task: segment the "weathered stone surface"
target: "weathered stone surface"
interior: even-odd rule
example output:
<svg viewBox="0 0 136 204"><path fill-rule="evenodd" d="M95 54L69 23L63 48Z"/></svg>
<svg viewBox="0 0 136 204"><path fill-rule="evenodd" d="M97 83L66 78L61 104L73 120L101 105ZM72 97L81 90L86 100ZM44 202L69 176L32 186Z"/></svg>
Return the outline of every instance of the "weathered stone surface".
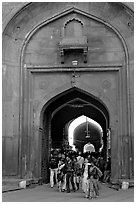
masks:
<svg viewBox="0 0 136 204"><path fill-rule="evenodd" d="M130 168L128 168L130 163L129 158L133 157L130 144L133 139L133 74L134 69L133 65L134 61L133 24L133 11L126 8L123 4L114 2L47 2L33 2L29 4L14 17L12 15L27 3L15 2L3 3L3 22L4 26L3 39L3 134L3 175L15 175L21 174L18 170L22 168L22 176L31 166L31 169L37 177L40 176L41 168L45 168L47 174L47 161L44 167L41 167L42 152L49 153L49 143L50 137L43 138L44 130L49 136L51 129L51 116L49 113L53 108L45 114L44 109L48 103L54 104L50 101L57 101L57 98L66 91L76 88L82 90L79 95L82 95L82 91L85 92L84 100L88 94L94 96L89 100L94 100L93 97L97 99L97 103L101 102L108 109L110 121L106 115L112 129L112 170L113 168L112 177L127 177L132 176L132 158ZM87 63L83 63L83 56L81 52L69 51L64 57L64 66L61 65L61 61L59 43L65 35L64 28L68 22L72 22L73 19L83 25L83 35L87 36L88 42ZM71 62L77 60L77 65L78 73L68 70L75 68ZM39 133L37 128L43 126L43 119L45 122L46 128ZM65 116L69 117L67 112L60 112L65 121ZM79 35L72 30L69 35ZM54 102L55 111L62 107L57 107ZM124 157L129 151L132 154L127 157ZM17 153L22 150L22 158ZM73 97L68 93L65 97ZM61 95L60 102L65 99ZM41 146L46 146L46 152ZM60 71L53 71L58 69L63 69ZM43 143L41 139L46 139ZM32 147L28 150L29 145Z"/></svg>

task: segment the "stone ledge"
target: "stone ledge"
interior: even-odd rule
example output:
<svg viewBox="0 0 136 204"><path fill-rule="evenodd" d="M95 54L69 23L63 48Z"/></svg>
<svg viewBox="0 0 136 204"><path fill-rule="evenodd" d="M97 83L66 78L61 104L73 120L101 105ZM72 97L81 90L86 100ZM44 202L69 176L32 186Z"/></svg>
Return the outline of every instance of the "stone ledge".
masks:
<svg viewBox="0 0 136 204"><path fill-rule="evenodd" d="M19 182L24 181L26 181L26 188L27 188L31 187L30 188L37 184L40 185L42 184L42 179L40 178L35 178L19 179L13 179L9 178L11 179L3 179L2 182L2 193L13 191L24 189L25 188L21 188L19 185Z"/></svg>

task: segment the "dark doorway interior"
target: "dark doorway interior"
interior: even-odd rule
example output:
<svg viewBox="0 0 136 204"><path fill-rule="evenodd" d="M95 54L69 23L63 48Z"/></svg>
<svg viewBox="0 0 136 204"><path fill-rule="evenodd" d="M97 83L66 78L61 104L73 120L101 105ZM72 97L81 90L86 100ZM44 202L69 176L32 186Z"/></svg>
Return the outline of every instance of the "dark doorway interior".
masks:
<svg viewBox="0 0 136 204"><path fill-rule="evenodd" d="M67 137L64 130L67 123L76 118L82 115L85 115L100 124L103 130L104 153L104 157L106 158L107 144L107 130L109 126L109 116L108 111L104 104L101 101L90 94L81 90L77 88L72 88L67 91L66 91L52 99L46 104L44 108L43 121L43 127L44 131L42 141L42 176L44 181L47 182L49 181L48 170L48 164L50 149L51 147L55 148L59 148L62 145L63 139Z"/></svg>

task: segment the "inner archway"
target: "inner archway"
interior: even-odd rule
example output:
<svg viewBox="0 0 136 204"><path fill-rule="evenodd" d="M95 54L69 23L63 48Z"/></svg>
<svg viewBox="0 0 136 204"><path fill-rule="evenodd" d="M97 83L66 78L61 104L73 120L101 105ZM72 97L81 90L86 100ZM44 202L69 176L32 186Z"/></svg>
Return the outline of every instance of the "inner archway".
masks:
<svg viewBox="0 0 136 204"><path fill-rule="evenodd" d="M89 142L94 145L96 152L100 152L102 148L102 145L103 131L100 125L95 121L90 118L86 117L87 116L82 115L71 122L68 128L68 137L69 145L73 147L73 148L77 147L79 150L79 151L83 152L83 146L88 142Z"/></svg>
<svg viewBox="0 0 136 204"><path fill-rule="evenodd" d="M48 160L46 159L47 157L47 153L49 156L50 152L50 148L60 148L62 144L64 139L68 139L68 135L66 134L65 133L65 126L71 121L83 115L84 115L100 124L101 127L103 131L103 138L104 148L103 146L104 152L104 156L106 159L107 152L106 154L107 148L107 130L109 127L109 114L107 109L103 102L89 93L82 90L74 87L60 94L53 98L46 104L44 108L43 119L43 127L44 131L42 142L42 177L44 177L44 180L48 180L48 173L47 169L48 165L49 157L48 155ZM45 154L45 148L46 150L46 157Z"/></svg>

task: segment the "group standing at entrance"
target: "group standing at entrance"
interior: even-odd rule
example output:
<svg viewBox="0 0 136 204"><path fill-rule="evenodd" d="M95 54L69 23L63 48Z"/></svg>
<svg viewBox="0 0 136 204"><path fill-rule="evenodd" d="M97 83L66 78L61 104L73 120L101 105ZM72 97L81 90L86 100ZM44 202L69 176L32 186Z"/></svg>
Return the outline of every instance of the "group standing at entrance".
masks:
<svg viewBox="0 0 136 204"><path fill-rule="evenodd" d="M50 184L53 189L55 182L58 187L60 193L61 192L66 192L68 193L72 191L74 192L78 190L81 188L85 195L85 197L91 199L91 198L95 198L99 196L99 180L104 181L102 182L106 181L108 173L110 178L110 172L106 168L110 166L109 165L102 163L102 157L98 156L96 156L95 152L90 153L90 152L81 153L77 148L76 151L73 151L68 142L64 144L62 149L59 153L54 151L51 155L49 169L50 167Z"/></svg>

